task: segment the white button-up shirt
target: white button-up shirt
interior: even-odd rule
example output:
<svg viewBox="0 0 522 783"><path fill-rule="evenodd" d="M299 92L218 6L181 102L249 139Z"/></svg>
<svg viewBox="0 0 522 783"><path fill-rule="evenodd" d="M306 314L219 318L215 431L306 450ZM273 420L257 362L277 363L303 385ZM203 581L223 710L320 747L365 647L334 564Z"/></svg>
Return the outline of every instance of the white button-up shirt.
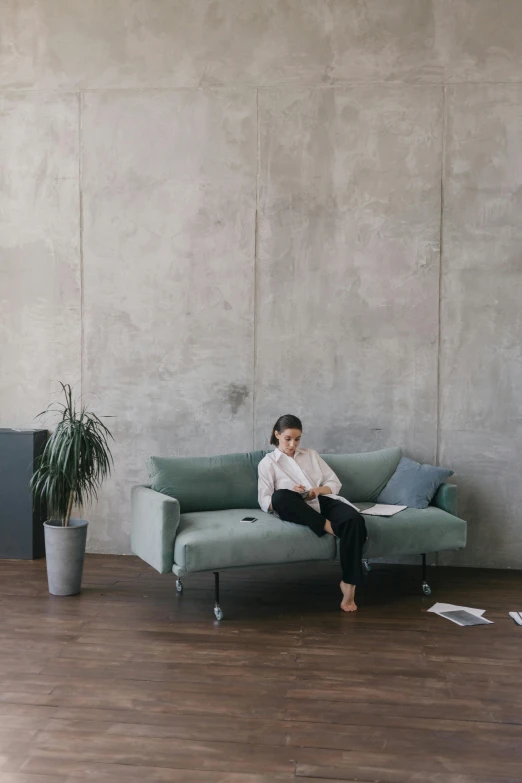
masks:
<svg viewBox="0 0 522 783"><path fill-rule="evenodd" d="M315 450L300 448L296 450L294 458L290 457L277 448L262 459L258 467L258 499L260 507L264 512L268 512L272 501L272 495L276 489L287 489L292 490L295 485L302 484L307 490L321 486L329 486L332 493L327 496L351 505L348 501L337 494L341 488L341 483L334 472ZM305 501L315 510L320 512L319 498Z"/></svg>

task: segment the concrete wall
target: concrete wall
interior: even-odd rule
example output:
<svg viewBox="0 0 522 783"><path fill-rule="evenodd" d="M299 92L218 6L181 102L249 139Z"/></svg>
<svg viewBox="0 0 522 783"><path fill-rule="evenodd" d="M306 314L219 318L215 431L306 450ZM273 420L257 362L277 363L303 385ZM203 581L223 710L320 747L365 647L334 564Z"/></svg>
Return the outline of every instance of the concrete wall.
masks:
<svg viewBox="0 0 522 783"><path fill-rule="evenodd" d="M151 454L210 454L265 446L270 425L281 412L296 412L304 417L307 442L319 449L357 452L401 443L411 456L453 467L462 490L462 513L470 522L470 547L443 560L460 564L522 567L521 399L522 83L522 3L518 0L117 0L3 0L0 45L0 414L2 426L28 426L50 398L56 379L76 383L99 414L114 414L116 471L91 516L89 547L94 551L129 552L129 486L146 479L145 460Z"/></svg>

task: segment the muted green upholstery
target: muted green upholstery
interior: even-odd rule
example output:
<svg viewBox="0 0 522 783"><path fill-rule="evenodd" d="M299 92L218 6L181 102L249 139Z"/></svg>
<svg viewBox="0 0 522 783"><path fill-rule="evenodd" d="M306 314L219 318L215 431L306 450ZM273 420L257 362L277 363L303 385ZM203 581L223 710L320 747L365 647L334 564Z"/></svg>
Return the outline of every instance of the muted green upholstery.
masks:
<svg viewBox="0 0 522 783"><path fill-rule="evenodd" d="M206 512L194 512L182 515L174 546L174 563L185 571L218 570L235 567L315 560L326 560L335 558L335 542L332 536L317 537L309 528L282 521L273 515L264 513L258 509L244 508ZM255 516L258 520L254 523L240 523L243 516Z"/></svg>
<svg viewBox="0 0 522 783"><path fill-rule="evenodd" d="M390 518L370 516L364 516L368 534L368 541L363 553L365 558L376 558L459 549L465 547L467 527L466 522L438 508L431 506L422 510L409 508ZM361 503L363 516L365 504Z"/></svg>
<svg viewBox="0 0 522 783"><path fill-rule="evenodd" d="M182 512L217 510L231 508L255 507L258 505L257 466L266 452L255 452L192 458L171 458L151 457L148 464L152 490L177 498Z"/></svg>
<svg viewBox="0 0 522 783"><path fill-rule="evenodd" d="M131 534L132 551L162 573L173 571L179 575L192 572L281 563L336 559L338 543L330 536L317 537L307 528L283 521L260 510L257 501L257 466L266 452L256 452L199 458L152 458L150 462L152 487L135 487L132 492L132 511ZM408 509L390 518L366 516L369 540L362 555L368 558L390 557L464 548L466 541L466 522L457 517L457 487L443 483L428 509ZM372 504L395 470L401 458L401 448L396 448L356 455L322 455L344 484L340 493L363 509ZM239 522L243 516L256 516L258 521L251 524Z"/></svg>
<svg viewBox="0 0 522 783"><path fill-rule="evenodd" d="M456 485L446 483L442 483L432 501L431 505L443 510L452 515L457 516L458 510L458 489Z"/></svg>
<svg viewBox="0 0 522 783"><path fill-rule="evenodd" d="M131 490L131 539L132 551L161 573L167 573L172 571L174 543L180 519L180 507L178 501L144 486L137 486Z"/></svg>
<svg viewBox="0 0 522 783"><path fill-rule="evenodd" d="M355 497L360 501L375 501L380 493L396 470L402 456L402 448L390 448L377 451L359 454L336 455L326 454L320 455L334 471L339 478L342 484L340 495L353 502Z"/></svg>
<svg viewBox="0 0 522 783"><path fill-rule="evenodd" d="M219 570L230 568L338 558L338 542L331 536L318 537L308 528L282 521L272 515L253 509L239 509L230 511L196 512L182 515L174 546L174 571L179 575L196 571ZM408 509L393 518L365 517L369 538L363 553L366 558L378 558L462 548L466 542L466 523L437 508L431 507L422 510ZM252 524L240 523L242 516L255 516L258 521ZM242 534L238 536L238 524Z"/></svg>
<svg viewBox="0 0 522 783"><path fill-rule="evenodd" d="M181 513L232 508L257 507L257 466L267 451L191 458L173 458L151 457L148 464L152 490L177 498L180 504ZM341 495L353 501L354 496L364 501L375 501L397 468L402 455L401 448L392 448L361 454L333 455L329 454L321 455L342 481Z"/></svg>

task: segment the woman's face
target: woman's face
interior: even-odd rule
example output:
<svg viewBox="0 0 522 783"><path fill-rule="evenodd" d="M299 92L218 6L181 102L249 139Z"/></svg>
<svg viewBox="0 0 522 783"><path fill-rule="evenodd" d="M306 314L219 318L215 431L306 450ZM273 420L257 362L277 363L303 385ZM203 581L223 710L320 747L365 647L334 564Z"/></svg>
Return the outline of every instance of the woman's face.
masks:
<svg viewBox="0 0 522 783"><path fill-rule="evenodd" d="M287 429L280 433L276 431L275 434L278 439L278 444L279 450L291 457L293 457L296 451L299 446L302 434L301 430L297 429Z"/></svg>

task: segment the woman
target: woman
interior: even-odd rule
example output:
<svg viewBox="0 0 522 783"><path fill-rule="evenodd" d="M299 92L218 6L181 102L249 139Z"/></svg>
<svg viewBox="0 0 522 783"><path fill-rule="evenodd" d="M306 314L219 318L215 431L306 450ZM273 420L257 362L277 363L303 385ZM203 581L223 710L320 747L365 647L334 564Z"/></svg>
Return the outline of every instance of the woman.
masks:
<svg viewBox="0 0 522 783"><path fill-rule="evenodd" d="M276 447L274 451L267 454L260 463L258 470L259 505L263 511L275 514L285 521L308 526L318 536L329 534L340 538L340 559L342 571L341 589L343 596L341 607L346 612L356 611L357 607L354 601L356 587L364 582L361 562L363 545L368 537L364 519L355 507L337 494L342 486L338 478L316 451L300 448L302 429L301 421L294 415L284 415L279 418L273 427L270 443Z"/></svg>

